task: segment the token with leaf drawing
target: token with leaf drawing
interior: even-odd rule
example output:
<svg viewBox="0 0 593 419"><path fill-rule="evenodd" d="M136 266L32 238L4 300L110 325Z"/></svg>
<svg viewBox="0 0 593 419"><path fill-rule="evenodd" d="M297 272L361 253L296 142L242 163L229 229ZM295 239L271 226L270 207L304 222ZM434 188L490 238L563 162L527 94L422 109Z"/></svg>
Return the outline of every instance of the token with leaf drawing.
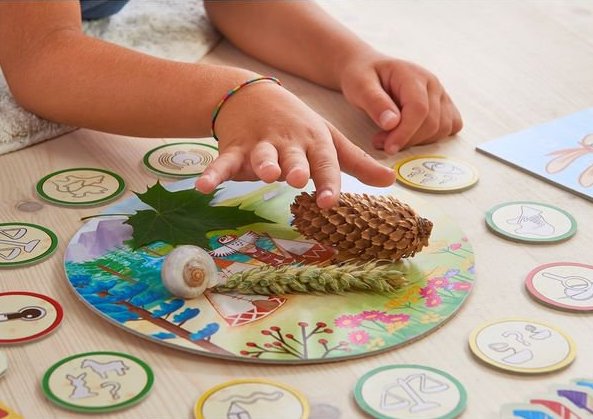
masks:
<svg viewBox="0 0 593 419"><path fill-rule="evenodd" d="M439 209L402 190L371 188L344 174L342 181L344 191L372 196L394 195L432 223L432 231L426 244L409 237L426 230L427 224L404 217L404 227L386 226L391 233L407 235L404 248L412 251L393 254L404 258L379 266L376 261L353 257L351 261L336 262L337 245L305 237L292 225L291 205L301 192L282 184L228 182L210 196L195 191L193 178L164 186L158 183L136 197L111 206L102 215L91 218L72 238L65 253L65 266L68 282L82 302L116 326L157 343L202 355L258 363L302 363L327 362L377 354L410 342L438 329L459 310L471 291L475 276L473 251L470 243L458 226ZM214 262L217 273L202 295L195 298L178 297L165 287L161 275L169 254L183 246L199 246ZM263 281L266 271L277 272L275 285ZM392 246L385 237L376 247L377 254ZM200 275L188 277L189 282L201 282ZM296 294L283 293L291 283ZM252 284L248 287L231 288L239 283ZM351 228L340 221L336 228ZM369 269L369 275L364 275L364 266ZM312 193L312 183L305 190ZM366 282L374 278L373 286Z"/></svg>
<svg viewBox="0 0 593 419"><path fill-rule="evenodd" d="M115 199L123 193L125 189L125 183L122 177L110 171L96 168L72 168L55 172L47 175L38 182L36 188L39 197L50 203L67 206L92 206L102 204Z"/></svg>

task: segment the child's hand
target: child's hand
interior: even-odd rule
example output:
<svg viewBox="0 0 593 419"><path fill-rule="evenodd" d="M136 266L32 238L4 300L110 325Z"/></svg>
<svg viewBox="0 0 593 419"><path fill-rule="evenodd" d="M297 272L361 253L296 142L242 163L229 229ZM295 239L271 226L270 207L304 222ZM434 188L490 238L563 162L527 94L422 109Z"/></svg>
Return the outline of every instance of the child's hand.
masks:
<svg viewBox="0 0 593 419"><path fill-rule="evenodd" d="M219 140L219 157L209 166L196 183L196 188L202 192L209 193L225 180L247 180L260 179L266 182L284 180L293 187L303 188L312 177L316 187L318 206L325 208L333 206L337 201L340 190L340 168L365 183L375 186L387 186L394 182L393 171L379 163L347 139L339 131L287 90L273 83L261 82L242 88L225 103L216 121L216 133Z"/></svg>
<svg viewBox="0 0 593 419"><path fill-rule="evenodd" d="M376 148L384 150L391 155L406 147L433 142L457 133L462 127L462 120L459 112L437 78L430 72L412 63L376 54L354 58L343 70L341 78L341 88L345 96L351 103L365 111L382 130L373 139L373 144Z"/></svg>

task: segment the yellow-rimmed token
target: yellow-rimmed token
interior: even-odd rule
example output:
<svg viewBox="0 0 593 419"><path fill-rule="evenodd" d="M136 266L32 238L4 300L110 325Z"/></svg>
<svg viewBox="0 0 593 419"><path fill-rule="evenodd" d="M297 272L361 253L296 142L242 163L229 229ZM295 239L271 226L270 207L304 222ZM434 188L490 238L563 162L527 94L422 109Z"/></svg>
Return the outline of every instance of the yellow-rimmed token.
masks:
<svg viewBox="0 0 593 419"><path fill-rule="evenodd" d="M208 165L215 160L218 155L218 148L211 142L215 142L215 139L210 142L183 142L166 144L155 148L149 151L144 157L143 162L146 168L157 175L179 178L196 176L202 174Z"/></svg>
<svg viewBox="0 0 593 419"><path fill-rule="evenodd" d="M7 406L0 401L0 419L23 419L23 417Z"/></svg>
<svg viewBox="0 0 593 419"><path fill-rule="evenodd" d="M51 203L68 206L92 206L108 202L120 196L125 191L125 183L122 177L112 172L103 169L91 168L72 168L52 173L42 178L37 184L36 189L39 197Z"/></svg>
<svg viewBox="0 0 593 419"><path fill-rule="evenodd" d="M429 192L442 193L461 191L468 189L475 185L478 181L478 172L473 166L465 162L440 155L418 155L403 160L397 163L394 168L396 175L397 181L403 185L413 189Z"/></svg>
<svg viewBox="0 0 593 419"><path fill-rule="evenodd" d="M472 332L469 339L470 348L475 356L489 365L508 371L529 374L547 373L564 368L574 361L576 354L575 342L567 335L554 327L535 321L511 318L513 319L503 319L481 325Z"/></svg>
<svg viewBox="0 0 593 419"><path fill-rule="evenodd" d="M284 419L305 419L309 417L310 409L306 398L298 391L284 384L261 378L231 380L216 386L210 389L200 397L195 406L194 413L196 419L241 418L275 419L280 417Z"/></svg>

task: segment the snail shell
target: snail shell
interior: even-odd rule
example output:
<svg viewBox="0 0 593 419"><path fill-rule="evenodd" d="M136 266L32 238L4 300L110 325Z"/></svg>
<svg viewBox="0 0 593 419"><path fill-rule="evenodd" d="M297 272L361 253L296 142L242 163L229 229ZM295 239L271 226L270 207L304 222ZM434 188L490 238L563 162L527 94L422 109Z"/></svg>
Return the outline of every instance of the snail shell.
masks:
<svg viewBox="0 0 593 419"><path fill-rule="evenodd" d="M218 272L213 258L203 249L199 247L190 245L179 246L169 253L165 260L161 272L161 277L164 287L175 296L187 299L195 298L203 294L206 289L216 283L217 275Z"/></svg>

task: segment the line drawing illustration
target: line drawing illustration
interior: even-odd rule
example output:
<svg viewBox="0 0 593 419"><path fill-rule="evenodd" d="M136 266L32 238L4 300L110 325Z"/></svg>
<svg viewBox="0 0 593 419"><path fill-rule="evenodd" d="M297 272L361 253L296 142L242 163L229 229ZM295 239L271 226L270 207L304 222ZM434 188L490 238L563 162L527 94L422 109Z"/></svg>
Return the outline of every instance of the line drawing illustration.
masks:
<svg viewBox="0 0 593 419"><path fill-rule="evenodd" d="M527 324L526 326L525 324L525 330L529 332L531 332L530 333L529 337L534 340L544 340L549 338L552 336L552 332L548 329L540 329L538 330L536 326L531 324Z"/></svg>
<svg viewBox="0 0 593 419"><path fill-rule="evenodd" d="M58 178L51 181L55 186L58 192L70 194L74 198L84 198L91 194L99 195L108 192L108 188L101 185L105 179L105 175L99 175L87 177L72 175L68 175L63 178Z"/></svg>
<svg viewBox="0 0 593 419"><path fill-rule="evenodd" d="M158 156L157 160L159 164L170 169L177 170L181 170L185 167L193 166L206 165L210 164L213 160L213 156L209 153L201 150L192 150L184 151L180 150L173 153L165 152Z"/></svg>
<svg viewBox="0 0 593 419"><path fill-rule="evenodd" d="M95 397L99 394L94 392L93 392L85 380L87 373L83 373L75 377L75 376L68 374L66 376L67 379L73 387L72 393L69 396L70 399L81 399Z"/></svg>
<svg viewBox="0 0 593 419"><path fill-rule="evenodd" d="M496 342L488 344L488 347L492 350L503 354L511 350L511 354L504 356L501 360L502 362L510 364L523 364L533 359L534 355L532 351L526 348L519 351L505 342Z"/></svg>
<svg viewBox="0 0 593 419"><path fill-rule="evenodd" d="M518 225L518 227L513 231L518 234L529 234L539 236L544 236L544 237L553 235L555 231L555 227L551 224L547 222L543 215L542 216L543 211L529 206L521 205L520 214L515 218L509 219L505 222L512 225Z"/></svg>
<svg viewBox="0 0 593 419"><path fill-rule="evenodd" d="M577 301L583 301L591 299L593 296L593 281L582 276L576 275L571 275L565 276L559 275L549 272L543 272L542 276L559 282L564 289L565 298L568 298Z"/></svg>
<svg viewBox="0 0 593 419"><path fill-rule="evenodd" d="M117 382L111 381L107 382L101 383L100 387L103 388L110 388L109 393L110 393L113 400L117 400L120 398L119 391L121 388L121 384Z"/></svg>
<svg viewBox="0 0 593 419"><path fill-rule="evenodd" d="M81 368L89 368L103 379L107 379L110 372L115 372L119 376L124 376L129 368L122 360L117 360L104 363L99 362L93 359L87 359L89 358L83 360L81 364Z"/></svg>
<svg viewBox="0 0 593 419"><path fill-rule="evenodd" d="M0 322L4 322L14 320L18 320L31 321L38 320L44 317L47 313L45 309L41 307L35 306L28 306L20 309L19 311L10 313L0 313Z"/></svg>
<svg viewBox="0 0 593 419"><path fill-rule="evenodd" d="M0 247L0 257L6 260L15 260L23 251L29 253L33 252L41 240L36 239L26 242L18 240L23 238L29 230L25 228L10 228L8 229L0 229L0 234L1 234L9 239L0 239L0 246L4 245L8 247Z"/></svg>
<svg viewBox="0 0 593 419"><path fill-rule="evenodd" d="M381 394L380 407L385 410L399 410L407 408L410 413L415 413L433 409L442 406L437 402L424 399L419 393L428 394L440 393L449 389L448 384L427 376L426 373L419 373L410 375L404 378L397 378L395 383L385 386ZM399 388L404 391L407 397L403 397L397 394L394 390ZM416 389L411 385L417 381Z"/></svg>
<svg viewBox="0 0 593 419"><path fill-rule="evenodd" d="M220 401L223 402L230 402L230 404L226 414L227 419L251 419L252 417L248 410L240 405L246 405L253 404L261 400L270 401L276 401L282 398L285 395L280 391L272 391L270 392L256 391L246 395L232 395Z"/></svg>

